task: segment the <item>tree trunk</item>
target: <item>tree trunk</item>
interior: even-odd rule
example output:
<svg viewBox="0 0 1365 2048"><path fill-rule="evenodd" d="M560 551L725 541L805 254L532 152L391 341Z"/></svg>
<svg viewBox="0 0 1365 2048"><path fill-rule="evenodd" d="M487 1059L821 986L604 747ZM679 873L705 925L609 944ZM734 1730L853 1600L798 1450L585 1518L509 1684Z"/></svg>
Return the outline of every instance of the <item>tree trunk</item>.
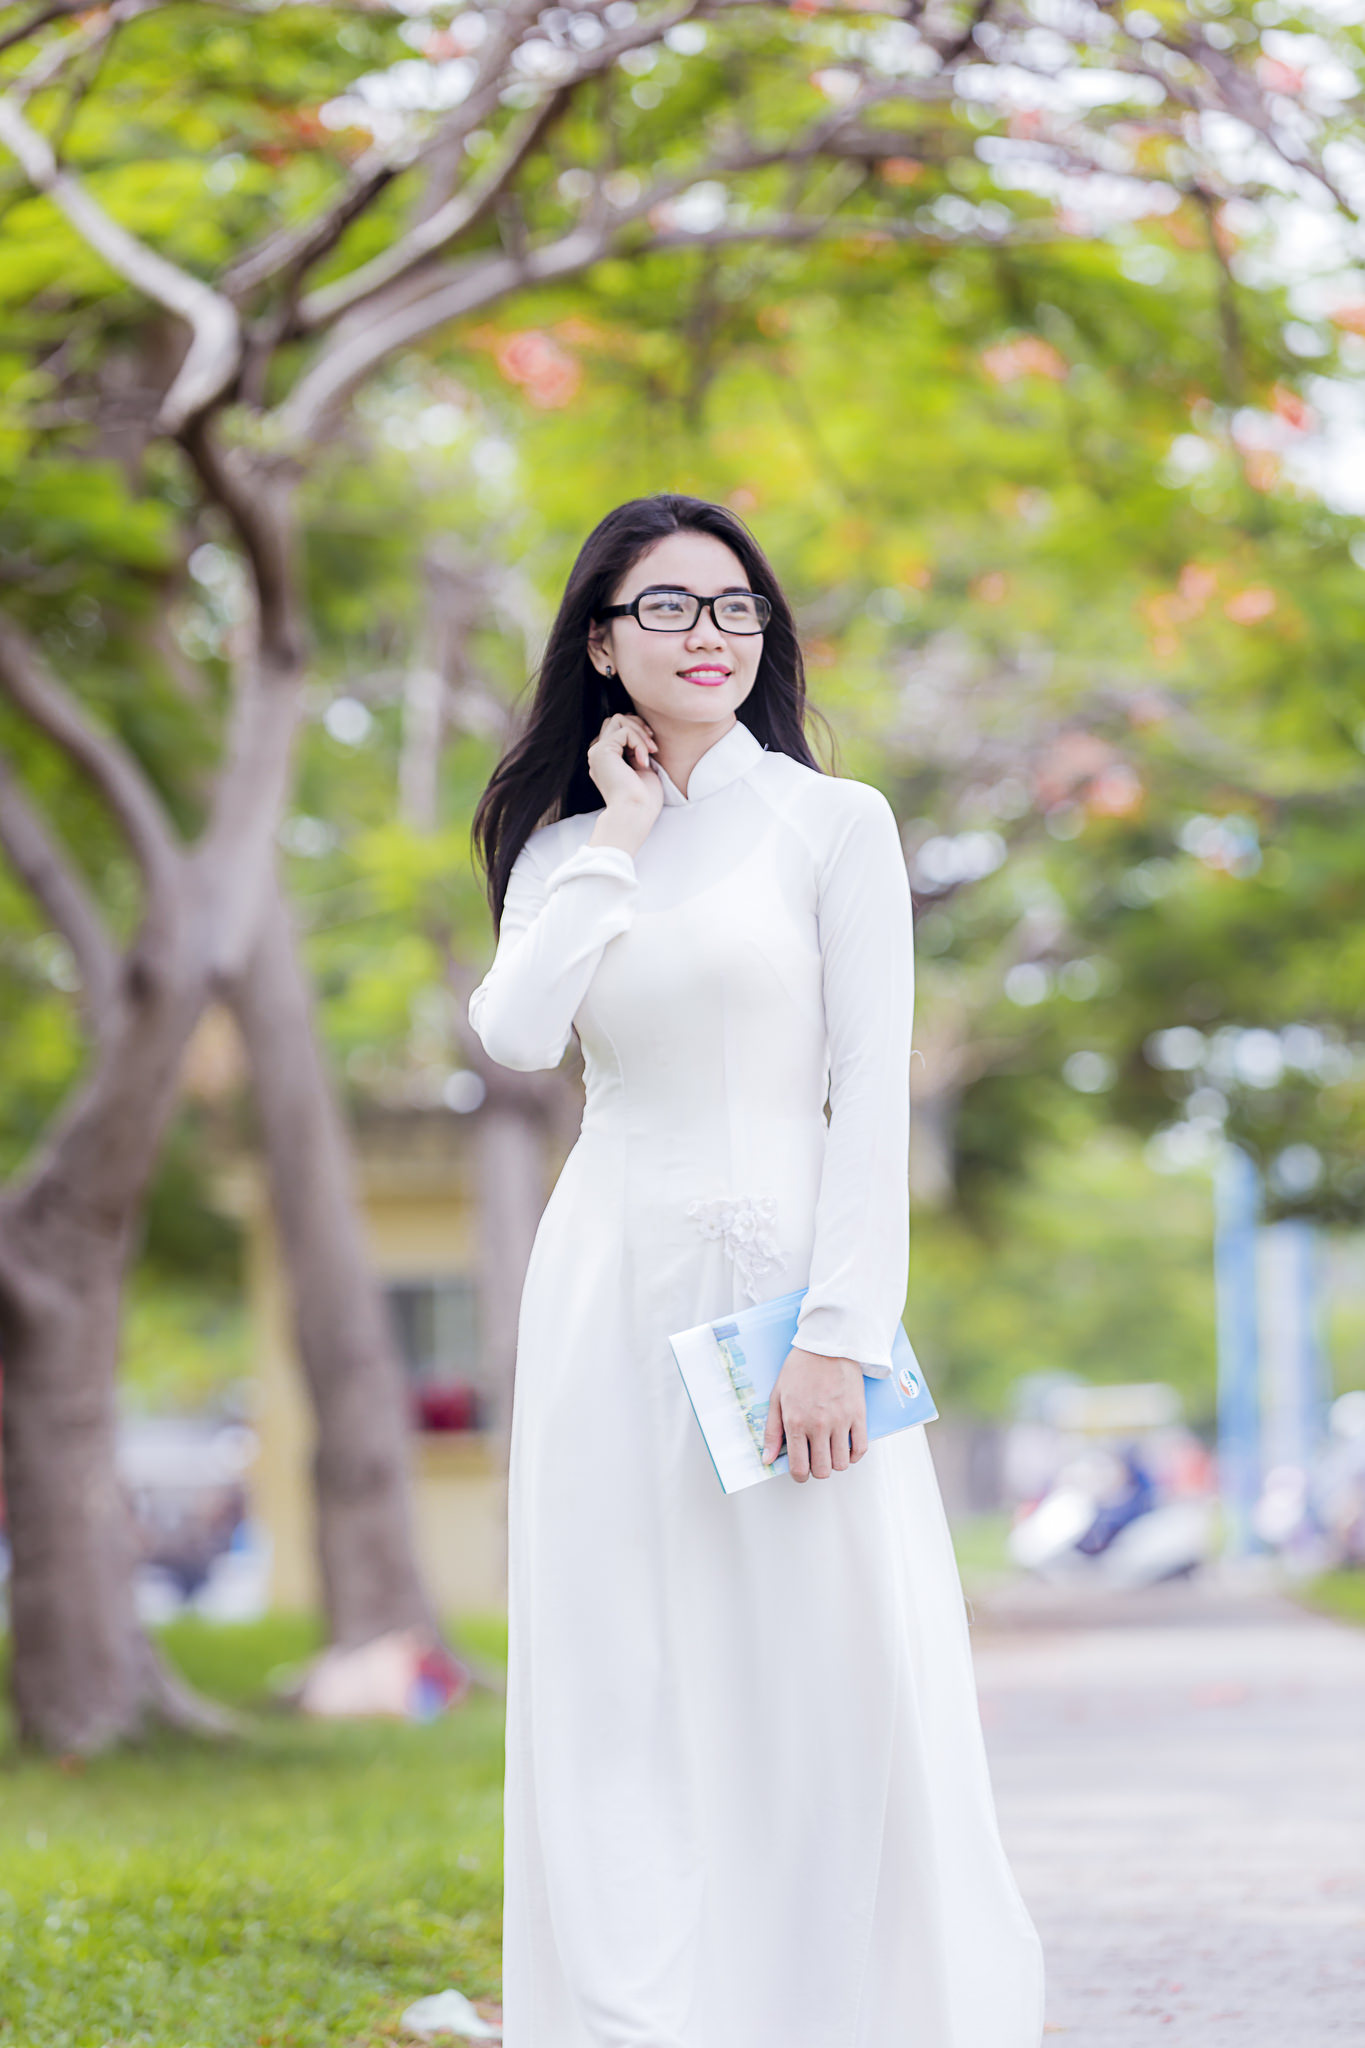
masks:
<svg viewBox="0 0 1365 2048"><path fill-rule="evenodd" d="M289 913L276 886L251 960L225 991L242 1030L257 1102L274 1212L290 1286L296 1341L315 1417L315 1506L323 1594L333 1642L356 1646L397 1627L434 1625L416 1559L409 1498L409 1421L403 1377L380 1291L372 1274L356 1198L348 1133L318 1044L312 998Z"/></svg>
<svg viewBox="0 0 1365 2048"><path fill-rule="evenodd" d="M116 1379L121 1291L132 1227L174 1099L177 1067L203 994L183 985L171 989L131 974L135 993L123 996L123 1024L32 1174L0 1204L0 1353L4 1360L3 1442L4 1482L10 1543L11 1685L21 1739L54 1751L88 1753L140 1732L149 1717L222 1728L229 1719L177 1690L136 1619L133 1589L135 1538L130 1509L116 1472Z"/></svg>
<svg viewBox="0 0 1365 2048"><path fill-rule="evenodd" d="M68 1237L69 1270L42 1272L42 1302L6 1319L3 1427L7 1509L12 1543L10 1614L14 1649L13 1694L21 1737L58 1751L86 1752L139 1730L147 1703L132 1589L134 1541L129 1509L115 1476L115 1355L123 1244L84 1242Z"/></svg>

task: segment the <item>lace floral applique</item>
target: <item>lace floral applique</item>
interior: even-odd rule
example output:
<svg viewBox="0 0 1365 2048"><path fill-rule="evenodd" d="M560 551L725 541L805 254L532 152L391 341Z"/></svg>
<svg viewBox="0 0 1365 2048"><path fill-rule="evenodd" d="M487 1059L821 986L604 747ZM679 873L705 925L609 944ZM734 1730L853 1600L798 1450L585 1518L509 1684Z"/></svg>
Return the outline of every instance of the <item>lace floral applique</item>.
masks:
<svg viewBox="0 0 1365 2048"><path fill-rule="evenodd" d="M701 1198L688 1203L686 1214L693 1219L704 1237L722 1239L744 1285L744 1292L752 1303L759 1299L757 1280L772 1267L782 1264L782 1252L772 1228L776 1221L777 1205L773 1195Z"/></svg>

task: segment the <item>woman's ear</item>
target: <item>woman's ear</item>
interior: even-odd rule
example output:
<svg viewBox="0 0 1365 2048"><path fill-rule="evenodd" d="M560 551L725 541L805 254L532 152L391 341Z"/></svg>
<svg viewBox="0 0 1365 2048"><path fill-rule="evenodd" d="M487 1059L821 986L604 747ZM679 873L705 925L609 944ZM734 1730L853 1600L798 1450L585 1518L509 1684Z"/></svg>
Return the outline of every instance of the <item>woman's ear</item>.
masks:
<svg viewBox="0 0 1365 2048"><path fill-rule="evenodd" d="M594 624L589 630L587 646L590 660L599 673L608 677L615 676L615 667L605 643L605 628L599 624Z"/></svg>

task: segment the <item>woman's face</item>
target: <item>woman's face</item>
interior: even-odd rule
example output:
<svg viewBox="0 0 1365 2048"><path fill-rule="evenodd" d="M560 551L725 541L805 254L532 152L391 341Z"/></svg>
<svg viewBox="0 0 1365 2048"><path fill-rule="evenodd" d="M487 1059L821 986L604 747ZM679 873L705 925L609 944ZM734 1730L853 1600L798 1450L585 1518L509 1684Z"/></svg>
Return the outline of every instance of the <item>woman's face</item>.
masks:
<svg viewBox="0 0 1365 2048"><path fill-rule="evenodd" d="M615 669L638 713L648 721L708 724L729 720L754 686L763 647L763 634L730 634L717 627L709 610L703 610L691 630L647 631L633 617L617 618L590 629L589 655L600 672ZM625 605L646 591L665 588L707 597L750 588L743 565L731 549L713 536L687 530L662 539L637 561L614 592L612 602Z"/></svg>

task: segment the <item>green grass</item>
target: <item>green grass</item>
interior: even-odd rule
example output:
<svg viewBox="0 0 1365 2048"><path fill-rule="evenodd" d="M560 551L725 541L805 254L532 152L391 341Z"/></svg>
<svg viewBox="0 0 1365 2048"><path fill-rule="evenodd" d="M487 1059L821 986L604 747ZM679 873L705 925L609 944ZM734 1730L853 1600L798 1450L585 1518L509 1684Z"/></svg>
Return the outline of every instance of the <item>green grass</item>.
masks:
<svg viewBox="0 0 1365 2048"><path fill-rule="evenodd" d="M1365 1627L1365 1569L1332 1571L1314 1580L1305 1588L1300 1596L1308 1606L1342 1620Z"/></svg>
<svg viewBox="0 0 1365 2048"><path fill-rule="evenodd" d="M499 1996L502 1703L482 1692L448 1717L427 1725L303 1723L269 1707L266 1681L271 1668L303 1659L317 1641L309 1623L278 1617L230 1629L182 1622L165 1631L165 1647L196 1686L248 1710L248 1733L224 1745L162 1735L141 1749L95 1760L75 1771L7 1749L0 1753L0 2043L25 2048L360 2048L398 2038L397 2017L409 1999L454 1983L475 1999ZM493 1617L458 1631L469 1652L490 1663L502 1653L500 1623Z"/></svg>
<svg viewBox="0 0 1365 2048"><path fill-rule="evenodd" d="M1006 1512L974 1514L955 1522L952 1528L952 1538L960 1575L965 1590L970 1594L973 1587L1014 1571L1005 1548L1005 1541L1012 1519Z"/></svg>

